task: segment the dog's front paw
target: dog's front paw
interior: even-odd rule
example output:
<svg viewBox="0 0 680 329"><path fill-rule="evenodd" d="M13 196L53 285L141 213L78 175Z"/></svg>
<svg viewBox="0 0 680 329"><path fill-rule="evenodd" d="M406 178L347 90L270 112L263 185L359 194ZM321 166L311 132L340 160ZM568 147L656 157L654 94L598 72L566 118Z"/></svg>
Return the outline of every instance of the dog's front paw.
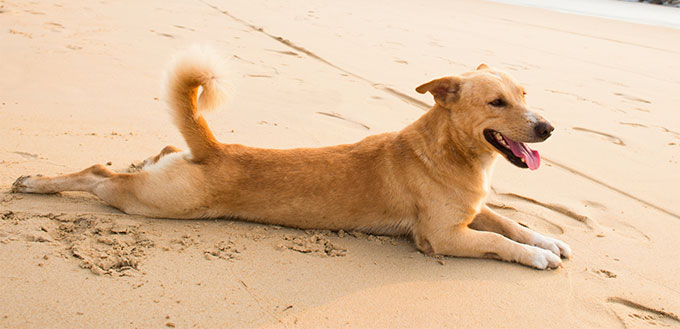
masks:
<svg viewBox="0 0 680 329"><path fill-rule="evenodd" d="M23 193L27 192L28 187L25 185L25 181L30 178L32 177L30 176L20 176L20 177L16 179L12 186L10 190L10 193Z"/></svg>
<svg viewBox="0 0 680 329"><path fill-rule="evenodd" d="M532 249L531 256L531 260L525 264L541 270L550 269L554 269L558 267L562 266L562 262L559 256L555 255L552 251L535 247L528 247Z"/></svg>
<svg viewBox="0 0 680 329"><path fill-rule="evenodd" d="M540 234L536 233L535 234L532 245L548 250L559 257L563 257L568 259L572 257L571 248L565 243L560 240L544 236Z"/></svg>

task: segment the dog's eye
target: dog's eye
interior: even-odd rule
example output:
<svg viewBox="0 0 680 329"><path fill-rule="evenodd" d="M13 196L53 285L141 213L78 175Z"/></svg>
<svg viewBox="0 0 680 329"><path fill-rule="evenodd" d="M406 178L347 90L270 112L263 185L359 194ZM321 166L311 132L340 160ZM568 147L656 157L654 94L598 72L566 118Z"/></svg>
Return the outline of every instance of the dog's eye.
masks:
<svg viewBox="0 0 680 329"><path fill-rule="evenodd" d="M500 98L498 98L489 103L489 105L496 107L504 107L506 104L504 100Z"/></svg>

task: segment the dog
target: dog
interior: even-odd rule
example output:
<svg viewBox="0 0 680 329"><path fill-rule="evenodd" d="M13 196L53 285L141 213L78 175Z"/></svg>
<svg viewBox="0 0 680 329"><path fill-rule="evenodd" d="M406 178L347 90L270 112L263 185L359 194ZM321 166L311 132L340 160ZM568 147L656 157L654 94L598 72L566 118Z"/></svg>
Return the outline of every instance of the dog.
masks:
<svg viewBox="0 0 680 329"><path fill-rule="evenodd" d="M415 88L419 94L429 93L434 97L435 105L417 120L400 131L369 136L357 143L318 148L264 149L218 142L201 113L219 106L224 94L216 57L205 51L194 49L176 57L166 74L164 93L176 125L185 139L189 152L169 145L157 155L146 160L140 172L116 173L99 164L76 173L53 177L20 176L10 189L15 193L56 193L64 191L85 191L94 194L108 204L126 213L161 218L234 218L248 221L306 229L355 230L378 234L411 236L417 249L426 254L495 259L518 263L538 269L553 269L562 265L562 258L571 258L571 248L562 241L541 235L491 210L485 203L490 187L489 179L496 160L502 156L517 167L535 170L540 166L540 155L525 144L547 140L554 128L547 120L527 108L524 88L507 74L483 64L474 71L433 80Z"/></svg>

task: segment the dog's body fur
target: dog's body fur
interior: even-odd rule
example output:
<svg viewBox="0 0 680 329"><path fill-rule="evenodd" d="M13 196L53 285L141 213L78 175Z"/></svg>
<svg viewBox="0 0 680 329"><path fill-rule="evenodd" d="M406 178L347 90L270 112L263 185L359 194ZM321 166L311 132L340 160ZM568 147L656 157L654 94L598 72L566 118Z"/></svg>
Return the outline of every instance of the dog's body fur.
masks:
<svg viewBox="0 0 680 329"><path fill-rule="evenodd" d="M485 204L492 168L500 152L484 140L485 129L501 130L506 137L527 142L543 141L547 136L537 137L534 126L547 123L539 116L526 110L522 88L508 76L483 65L476 71L457 77L442 78L420 86L417 91L433 93L436 105L419 119L399 132L370 136L355 144L308 149L273 150L218 143L200 113L202 109L216 106L221 96L211 59L202 54L194 52L178 59L168 74L166 96L177 125L191 150L185 153L169 145L158 155L145 161L146 165L139 173L115 174L102 165L96 165L78 173L50 178L22 176L13 185L12 192L37 193L53 193L70 190L91 192L109 204L127 213L166 218L206 218L231 217L251 221L302 228L358 230L375 233L413 236L417 248L425 253L469 257L488 257L517 262L541 269L561 266L560 256L570 257L569 247L561 241L543 236L491 211ZM505 110L495 111L489 100L503 99Z"/></svg>

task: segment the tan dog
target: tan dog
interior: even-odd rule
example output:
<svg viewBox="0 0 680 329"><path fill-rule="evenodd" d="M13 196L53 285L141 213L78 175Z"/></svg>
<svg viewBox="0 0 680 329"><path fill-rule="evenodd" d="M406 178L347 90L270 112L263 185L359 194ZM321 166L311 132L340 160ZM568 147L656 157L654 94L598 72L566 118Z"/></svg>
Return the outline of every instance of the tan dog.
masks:
<svg viewBox="0 0 680 329"><path fill-rule="evenodd" d="M549 138L553 127L539 115L527 110L523 88L506 74L482 65L476 71L432 81L417 87L419 93L431 93L437 103L419 119L399 132L370 136L355 144L308 149L273 150L218 143L199 112L217 106L221 93L212 58L199 50L178 57L167 76L166 97L178 127L191 150L185 153L169 145L158 155L147 160L144 169L135 173L115 173L98 164L77 173L54 177L22 176L12 185L12 192L33 193L55 193L63 191L87 191L126 213L168 218L209 218L228 217L300 228L358 230L374 233L412 236L418 249L427 254L495 258L541 269L561 266L561 257L570 257L570 248L561 241L543 236L493 212L485 205L491 171L499 154L519 167L537 169L541 160L524 142L539 142Z"/></svg>

